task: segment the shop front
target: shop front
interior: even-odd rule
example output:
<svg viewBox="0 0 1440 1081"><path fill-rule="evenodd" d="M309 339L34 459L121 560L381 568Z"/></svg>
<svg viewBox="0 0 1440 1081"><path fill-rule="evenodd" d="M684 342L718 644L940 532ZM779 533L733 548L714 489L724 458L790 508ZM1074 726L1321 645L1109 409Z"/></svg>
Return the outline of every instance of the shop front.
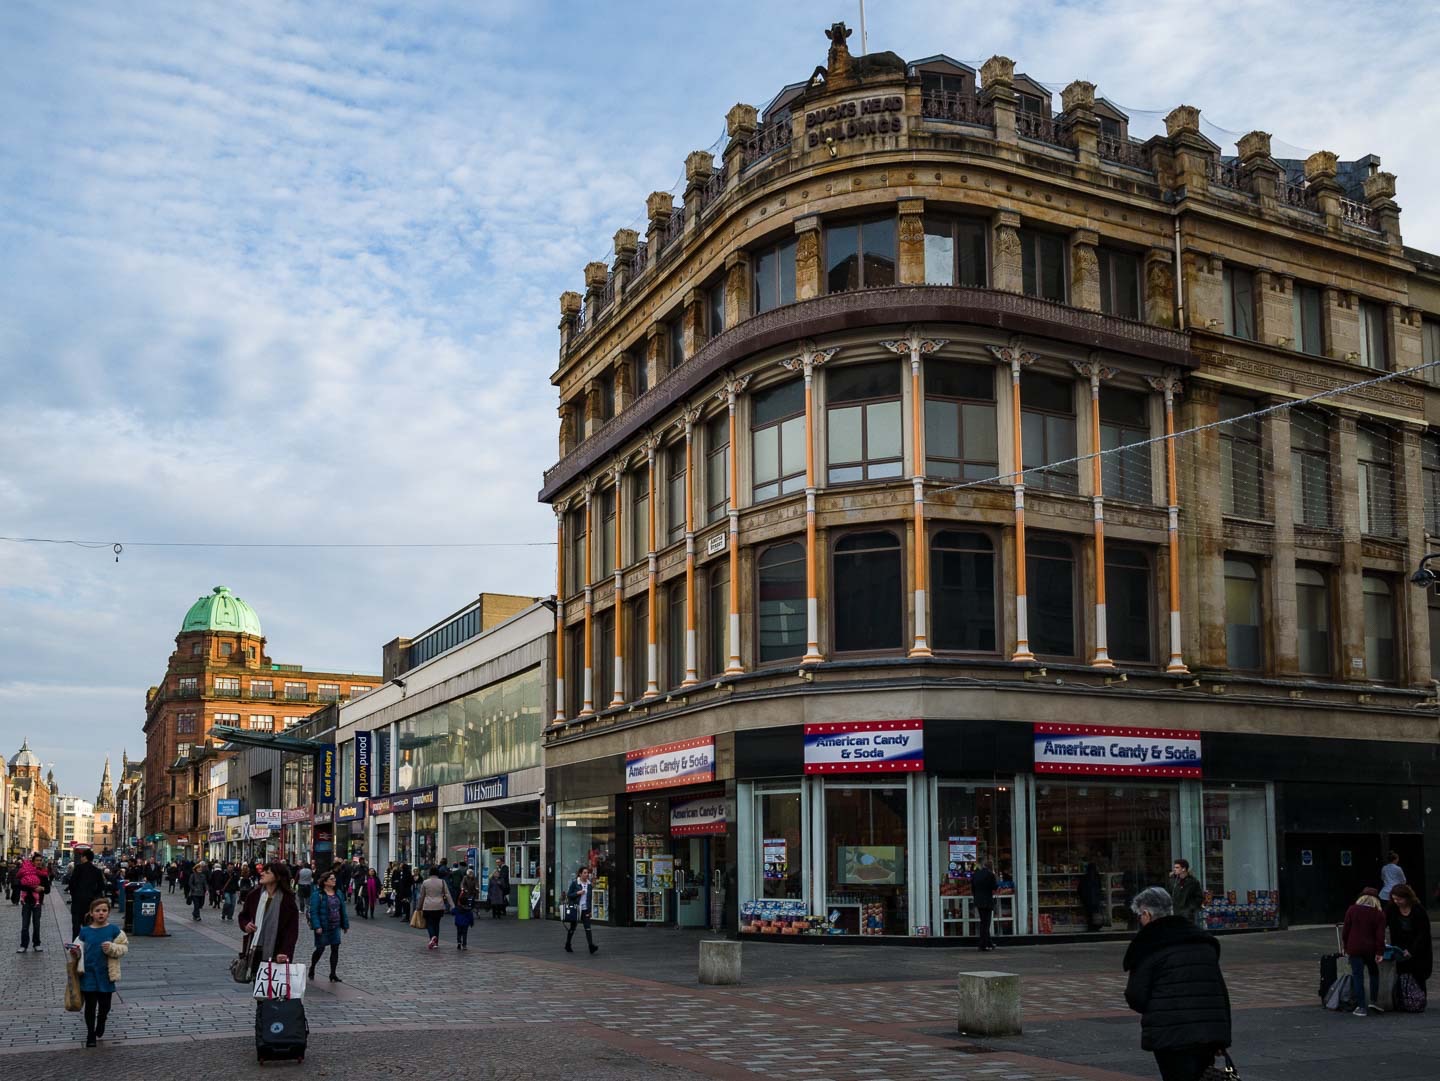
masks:
<svg viewBox="0 0 1440 1081"><path fill-rule="evenodd" d="M784 935L943 937L973 939L980 927L970 883L977 868L986 864L997 876L993 929L996 936L1066 934L1134 928L1129 902L1143 887L1165 884L1175 858L1187 858L1205 890L1204 922L1216 930L1279 925L1273 787L1262 783L1214 783L1204 778L1200 733L1084 726L919 720L839 723L736 734L740 923L742 932Z"/></svg>
<svg viewBox="0 0 1440 1081"><path fill-rule="evenodd" d="M532 893L541 883L542 855L539 785L544 776L539 769L533 769L514 774L503 774L445 786L441 789L445 855L451 863L464 863L475 871L483 890L492 872L504 861L511 885L510 903L523 918L529 918Z"/></svg>
<svg viewBox="0 0 1440 1081"><path fill-rule="evenodd" d="M426 868L438 862L439 835L438 786L424 788L372 798L368 801L368 811L375 833L374 845L375 865L383 870L390 861Z"/></svg>
<svg viewBox="0 0 1440 1081"><path fill-rule="evenodd" d="M355 858L364 859L366 854L365 836L366 832L367 800L362 799L353 802L337 804L335 815L335 848L336 858L343 860Z"/></svg>

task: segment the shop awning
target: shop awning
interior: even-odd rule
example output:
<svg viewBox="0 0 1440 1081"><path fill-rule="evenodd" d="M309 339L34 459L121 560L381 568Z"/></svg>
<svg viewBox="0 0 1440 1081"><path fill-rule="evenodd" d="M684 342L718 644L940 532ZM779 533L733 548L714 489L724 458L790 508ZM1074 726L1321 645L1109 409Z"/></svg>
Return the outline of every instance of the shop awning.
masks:
<svg viewBox="0 0 1440 1081"><path fill-rule="evenodd" d="M327 743L280 733L246 729L225 725L213 725L209 731L212 737L232 744L273 749L288 753L319 755Z"/></svg>

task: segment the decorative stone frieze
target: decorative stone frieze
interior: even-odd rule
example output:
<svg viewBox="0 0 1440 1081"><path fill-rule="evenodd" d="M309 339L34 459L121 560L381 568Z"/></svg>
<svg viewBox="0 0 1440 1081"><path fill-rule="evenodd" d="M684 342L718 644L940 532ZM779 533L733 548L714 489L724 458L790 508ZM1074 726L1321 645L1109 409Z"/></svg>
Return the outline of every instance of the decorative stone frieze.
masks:
<svg viewBox="0 0 1440 1081"><path fill-rule="evenodd" d="M993 227L991 281L995 289L1018 293L1023 292L1023 270L1021 244L1019 233L1020 215L1007 211L1002 211L996 217Z"/></svg>
<svg viewBox="0 0 1440 1081"><path fill-rule="evenodd" d="M923 199L901 199L898 203L899 224L898 229L898 281L902 284L923 284L925 279L924 229L923 221L924 205Z"/></svg>
<svg viewBox="0 0 1440 1081"><path fill-rule="evenodd" d="M1101 308L1101 293L1097 249L1099 235L1090 230L1077 230L1071 236L1071 301L1076 307L1097 311Z"/></svg>
<svg viewBox="0 0 1440 1081"><path fill-rule="evenodd" d="M821 274L819 252L819 238L820 220L812 216L795 221L797 236L795 259L796 267L796 300L806 300L819 296L821 292Z"/></svg>

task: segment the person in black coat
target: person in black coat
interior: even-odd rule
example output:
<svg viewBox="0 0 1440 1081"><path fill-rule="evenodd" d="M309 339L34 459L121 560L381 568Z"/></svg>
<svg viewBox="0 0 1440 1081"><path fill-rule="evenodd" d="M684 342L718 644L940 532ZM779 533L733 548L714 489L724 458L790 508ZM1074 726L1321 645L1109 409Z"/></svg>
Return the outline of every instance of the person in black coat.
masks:
<svg viewBox="0 0 1440 1081"><path fill-rule="evenodd" d="M991 937L991 925L995 907L994 892L999 882L989 864L989 860L982 856L970 882L972 899L977 911L979 926L979 950L984 951L996 949Z"/></svg>
<svg viewBox="0 0 1440 1081"><path fill-rule="evenodd" d="M91 901L97 897L106 896L107 891L103 874L94 864L93 850L79 849L76 854L76 864L69 881L70 904L72 924L72 941L79 936L82 923L87 919Z"/></svg>
<svg viewBox="0 0 1440 1081"><path fill-rule="evenodd" d="M1410 975L1423 991L1428 991L1427 982L1433 972L1433 949L1429 917L1415 892L1408 884L1393 886L1390 903L1386 907L1386 919L1391 944L1403 952L1396 962L1397 975Z"/></svg>
<svg viewBox="0 0 1440 1081"><path fill-rule="evenodd" d="M1123 969L1129 974L1125 995L1129 1007L1142 1015L1142 1048L1154 1053L1163 1081L1199 1081L1218 1051L1231 1044L1231 1013L1228 992L1219 964L1219 941L1185 917L1175 914L1170 892L1157 886L1142 891L1131 904L1142 926L1124 956Z"/></svg>

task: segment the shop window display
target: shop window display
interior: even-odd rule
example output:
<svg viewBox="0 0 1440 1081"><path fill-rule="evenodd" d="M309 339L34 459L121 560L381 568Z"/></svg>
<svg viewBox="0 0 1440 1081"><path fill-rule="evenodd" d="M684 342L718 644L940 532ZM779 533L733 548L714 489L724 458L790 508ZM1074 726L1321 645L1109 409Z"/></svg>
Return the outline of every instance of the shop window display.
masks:
<svg viewBox="0 0 1440 1081"><path fill-rule="evenodd" d="M469 862L468 850L473 847L477 850L477 862L480 843L479 821L480 811L472 810L445 813L445 834L448 856L452 862Z"/></svg>
<svg viewBox="0 0 1440 1081"><path fill-rule="evenodd" d="M907 935L909 930L909 904L907 876L908 828L908 794L905 786L826 785L824 807L827 844L825 876L825 908L830 925L841 932L871 935Z"/></svg>
<svg viewBox="0 0 1440 1081"><path fill-rule="evenodd" d="M558 912L559 899L580 866L590 867L594 873L594 891L592 897L592 919L608 921L611 883L614 872L613 858L615 834L612 802L608 797L559 803L555 809L555 864L548 898L552 911Z"/></svg>
<svg viewBox="0 0 1440 1081"><path fill-rule="evenodd" d="M1172 863L1179 850L1179 790L1173 786L1140 786L1089 781L1041 783L1036 790L1035 888L1038 933L1069 933L1108 927L1131 927L1134 921L1128 903L1142 888L1166 883Z"/></svg>
<svg viewBox="0 0 1440 1081"><path fill-rule="evenodd" d="M1014 934L1016 925L1014 868L1015 863L1013 794L1010 785L955 784L942 782L938 788L936 825L937 833L939 910L936 919L941 936L973 936L979 933L979 916L972 904L970 881L982 862L990 867L999 882L995 895L996 907L992 926L994 935Z"/></svg>
<svg viewBox="0 0 1440 1081"><path fill-rule="evenodd" d="M632 859L633 919L636 924L671 922L669 915L670 896L674 886L674 858L671 849L669 798L637 799L632 803Z"/></svg>
<svg viewBox="0 0 1440 1081"><path fill-rule="evenodd" d="M1269 822L1266 791L1262 786L1231 786L1215 789L1207 787L1203 794L1204 857L1203 884L1205 889L1203 914L1208 929L1272 927L1279 926L1278 895L1271 875L1273 830Z"/></svg>
<svg viewBox="0 0 1440 1081"><path fill-rule="evenodd" d="M798 789L779 791L761 791L756 794L756 820L758 827L760 873L756 876L761 885L760 896L766 899L785 899L798 900L804 897L802 871L804 864L802 796Z"/></svg>

